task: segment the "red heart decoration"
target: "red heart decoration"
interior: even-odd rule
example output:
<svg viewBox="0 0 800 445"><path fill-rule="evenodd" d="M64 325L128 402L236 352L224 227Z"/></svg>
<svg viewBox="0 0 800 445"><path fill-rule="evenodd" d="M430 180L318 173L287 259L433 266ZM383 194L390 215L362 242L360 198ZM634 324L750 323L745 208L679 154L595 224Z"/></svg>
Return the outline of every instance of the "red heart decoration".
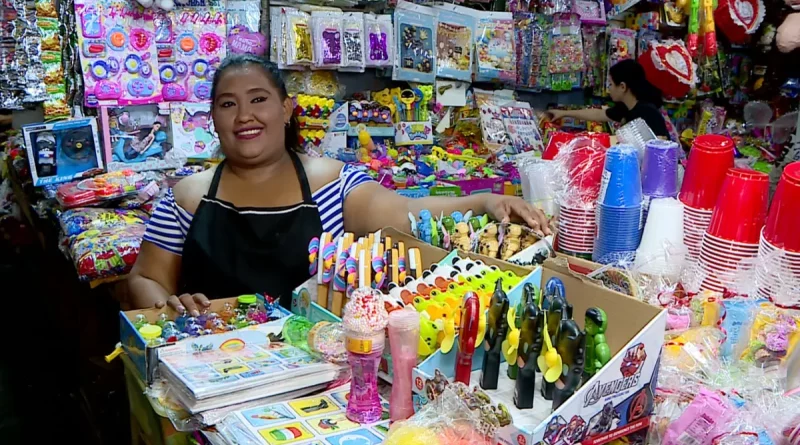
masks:
<svg viewBox="0 0 800 445"><path fill-rule="evenodd" d="M737 18L744 24L748 32L750 31L755 23L758 16L758 12L761 6L757 0L729 0L729 6Z"/></svg>
<svg viewBox="0 0 800 445"><path fill-rule="evenodd" d="M662 63L672 75L689 83L693 80L692 60L687 50L684 46L677 44L671 45L655 45L655 49Z"/></svg>

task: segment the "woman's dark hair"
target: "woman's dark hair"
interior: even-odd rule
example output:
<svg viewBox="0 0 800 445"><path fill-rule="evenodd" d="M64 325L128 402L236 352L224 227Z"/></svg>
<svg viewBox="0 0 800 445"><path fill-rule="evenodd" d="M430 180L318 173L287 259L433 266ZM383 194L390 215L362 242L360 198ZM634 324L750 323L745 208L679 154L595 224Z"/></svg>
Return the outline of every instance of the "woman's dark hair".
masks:
<svg viewBox="0 0 800 445"><path fill-rule="evenodd" d="M618 85L624 82L636 98L640 101L648 102L659 108L663 105L662 91L647 80L643 67L636 60L628 59L617 63L610 68L609 73L613 82Z"/></svg>
<svg viewBox="0 0 800 445"><path fill-rule="evenodd" d="M261 57L249 54L236 55L229 56L224 59L216 70L212 84L211 94L212 108L216 97L218 84L219 80L226 71L236 68L252 65L260 67L266 76L277 90L279 91L281 100L285 100L288 96L285 84L277 65ZM294 114L290 117L289 125L285 127L285 144L287 149L299 153L305 152L299 144L299 125Z"/></svg>

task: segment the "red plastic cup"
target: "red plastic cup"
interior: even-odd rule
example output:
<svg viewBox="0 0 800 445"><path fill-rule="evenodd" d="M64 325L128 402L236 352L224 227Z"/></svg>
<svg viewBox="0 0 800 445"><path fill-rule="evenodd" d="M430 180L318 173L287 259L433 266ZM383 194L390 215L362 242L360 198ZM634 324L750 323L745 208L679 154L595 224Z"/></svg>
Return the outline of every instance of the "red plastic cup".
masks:
<svg viewBox="0 0 800 445"><path fill-rule="evenodd" d="M712 209L715 205L727 172L734 164L734 142L729 138L717 135L704 135L696 137L690 152L682 186L679 196L680 200L687 206L699 209Z"/></svg>
<svg viewBox="0 0 800 445"><path fill-rule="evenodd" d="M800 160L786 166L777 187L765 225L764 236L772 245L793 252L800 252L800 235L797 231L800 227Z"/></svg>
<svg viewBox="0 0 800 445"><path fill-rule="evenodd" d="M766 220L769 200L769 176L763 173L745 169L735 168L729 170L721 189L707 232L711 235L726 240L740 243L759 244L761 230Z"/></svg>
<svg viewBox="0 0 800 445"><path fill-rule="evenodd" d="M579 191L580 195L588 202L595 201L599 195L602 176L604 168L606 148L593 140L584 137L572 141L576 145L570 153L567 163L568 177L567 179L570 189Z"/></svg>

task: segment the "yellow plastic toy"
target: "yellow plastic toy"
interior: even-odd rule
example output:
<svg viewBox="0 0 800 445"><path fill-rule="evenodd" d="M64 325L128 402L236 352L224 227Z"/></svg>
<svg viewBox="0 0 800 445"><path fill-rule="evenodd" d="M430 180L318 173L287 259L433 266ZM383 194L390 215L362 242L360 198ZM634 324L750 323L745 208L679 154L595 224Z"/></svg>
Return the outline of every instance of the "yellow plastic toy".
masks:
<svg viewBox="0 0 800 445"><path fill-rule="evenodd" d="M545 347L542 354L538 359L538 365L544 376L545 381L549 383L553 383L558 379L562 372L563 364L562 358L553 345L547 329L545 328L542 333L544 340ZM544 326L547 327L547 314L545 311L544 316Z"/></svg>
<svg viewBox="0 0 800 445"><path fill-rule="evenodd" d="M429 429L418 426L405 423L401 423L391 429L384 444L389 445L443 445L439 439L438 435Z"/></svg>
<svg viewBox="0 0 800 445"><path fill-rule="evenodd" d="M520 330L516 325L516 307L512 307L507 312L507 318L509 329L507 336L502 345L502 350L507 363L513 364L516 363L518 353L518 349L520 337Z"/></svg>

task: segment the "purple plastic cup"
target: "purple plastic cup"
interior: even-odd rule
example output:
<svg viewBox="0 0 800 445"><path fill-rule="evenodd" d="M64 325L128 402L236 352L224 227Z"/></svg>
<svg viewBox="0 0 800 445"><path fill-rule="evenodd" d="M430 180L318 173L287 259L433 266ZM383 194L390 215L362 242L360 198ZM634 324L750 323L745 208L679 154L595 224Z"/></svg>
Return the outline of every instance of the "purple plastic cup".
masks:
<svg viewBox="0 0 800 445"><path fill-rule="evenodd" d="M678 185L678 155L679 145L674 142L656 139L646 142L645 151L642 168L642 187L643 195L652 198L676 198L679 192Z"/></svg>

